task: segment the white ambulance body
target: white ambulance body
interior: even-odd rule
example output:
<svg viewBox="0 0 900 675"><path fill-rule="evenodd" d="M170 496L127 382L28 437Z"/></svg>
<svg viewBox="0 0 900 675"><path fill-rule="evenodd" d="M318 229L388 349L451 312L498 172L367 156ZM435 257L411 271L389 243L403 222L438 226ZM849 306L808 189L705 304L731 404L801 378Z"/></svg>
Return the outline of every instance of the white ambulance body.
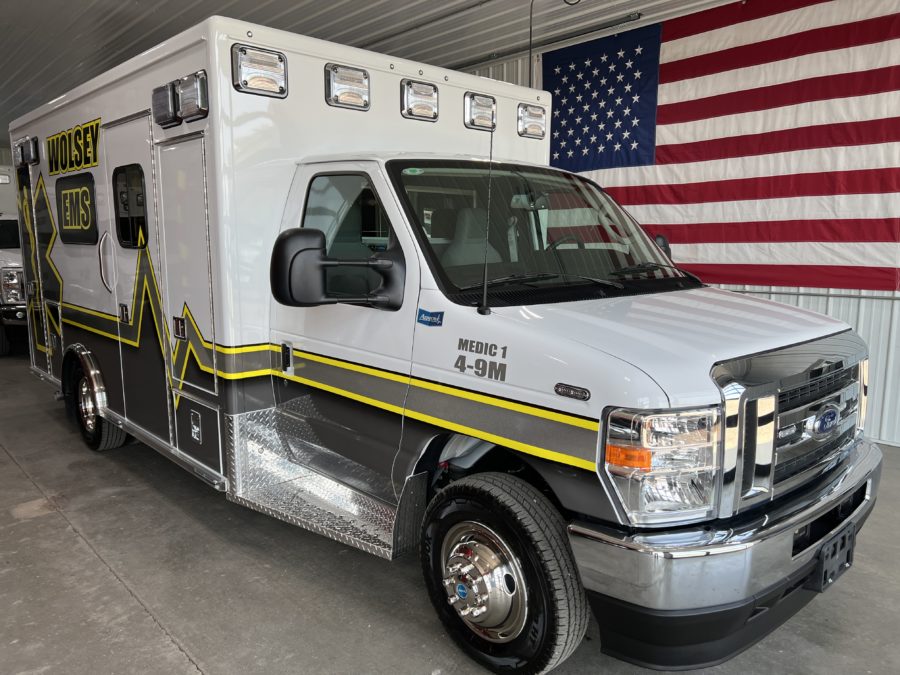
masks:
<svg viewBox="0 0 900 675"><path fill-rule="evenodd" d="M33 371L59 387L89 446L101 451L138 438L246 506L391 559L419 547L429 593L448 630L471 655L493 670L539 672L556 666L578 646L592 605L607 652L654 667L682 667L721 661L771 630L850 565L855 531L872 508L880 474L881 452L861 436L866 403L867 349L845 324L811 313L714 289L677 270L631 218L589 180L547 168L549 94L214 16L12 123Z"/></svg>

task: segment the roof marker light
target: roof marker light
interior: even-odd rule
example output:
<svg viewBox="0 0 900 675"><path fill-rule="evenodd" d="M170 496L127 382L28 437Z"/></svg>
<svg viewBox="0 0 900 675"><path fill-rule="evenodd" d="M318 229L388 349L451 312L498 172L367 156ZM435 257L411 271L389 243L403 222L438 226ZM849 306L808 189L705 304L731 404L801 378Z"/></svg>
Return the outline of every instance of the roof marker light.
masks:
<svg viewBox="0 0 900 675"><path fill-rule="evenodd" d="M546 109L540 106L531 104L520 103L518 106L518 134L523 137L540 139L544 138L546 131Z"/></svg>
<svg viewBox="0 0 900 675"><path fill-rule="evenodd" d="M325 69L326 102L332 106L363 110L367 110L370 105L370 80L368 72L362 69L331 63L327 63Z"/></svg>
<svg viewBox="0 0 900 675"><path fill-rule="evenodd" d="M232 48L232 77L233 85L238 91L272 97L285 98L287 94L287 61L283 53L236 44Z"/></svg>
<svg viewBox="0 0 900 675"><path fill-rule="evenodd" d="M209 108L207 77L206 72L202 70L184 77L174 83L178 105L178 116L187 123L208 116Z"/></svg>
<svg viewBox="0 0 900 675"><path fill-rule="evenodd" d="M497 110L496 99L493 97L473 92L466 92L464 100L464 123L467 128L479 129L491 131L496 128Z"/></svg>
<svg viewBox="0 0 900 675"><path fill-rule="evenodd" d="M404 117L432 121L436 121L438 117L438 89L435 84L404 79L401 82L401 112Z"/></svg>

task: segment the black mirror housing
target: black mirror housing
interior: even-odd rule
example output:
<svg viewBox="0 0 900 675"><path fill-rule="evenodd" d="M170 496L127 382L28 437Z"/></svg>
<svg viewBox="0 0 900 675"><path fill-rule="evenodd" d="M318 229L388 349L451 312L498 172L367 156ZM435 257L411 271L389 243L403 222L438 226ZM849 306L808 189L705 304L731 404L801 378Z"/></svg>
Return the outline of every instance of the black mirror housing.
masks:
<svg viewBox="0 0 900 675"><path fill-rule="evenodd" d="M270 268L270 282L273 295L279 303L291 306L314 306L327 303L325 287L325 268L322 264L325 260L325 236L322 230L295 228L282 232L275 241Z"/></svg>
<svg viewBox="0 0 900 675"><path fill-rule="evenodd" d="M275 241L270 266L270 285L274 297L280 304L302 307L341 303L356 304L369 304L387 309L399 309L403 298L405 271L402 254L396 245L389 247L387 251L364 260L337 260L326 257L326 235L320 230L312 228L294 228L282 232ZM374 269L382 278L382 284L375 294L358 297L332 296L327 293L326 269L330 267L366 267Z"/></svg>
<svg viewBox="0 0 900 675"><path fill-rule="evenodd" d="M654 238L655 243L665 254L671 261L672 258L672 253L670 244L668 240L665 236L661 234L657 234Z"/></svg>

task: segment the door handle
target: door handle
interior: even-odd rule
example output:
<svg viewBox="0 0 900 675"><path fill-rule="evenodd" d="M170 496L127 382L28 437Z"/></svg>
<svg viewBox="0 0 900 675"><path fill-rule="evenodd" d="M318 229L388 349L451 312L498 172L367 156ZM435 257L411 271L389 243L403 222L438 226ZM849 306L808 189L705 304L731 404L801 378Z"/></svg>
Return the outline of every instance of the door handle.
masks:
<svg viewBox="0 0 900 675"><path fill-rule="evenodd" d="M105 232L100 240L98 248L99 268L101 281L108 292L113 293L112 286L113 282L111 278L110 271L115 270L107 262L111 248L109 244L110 238L109 232Z"/></svg>

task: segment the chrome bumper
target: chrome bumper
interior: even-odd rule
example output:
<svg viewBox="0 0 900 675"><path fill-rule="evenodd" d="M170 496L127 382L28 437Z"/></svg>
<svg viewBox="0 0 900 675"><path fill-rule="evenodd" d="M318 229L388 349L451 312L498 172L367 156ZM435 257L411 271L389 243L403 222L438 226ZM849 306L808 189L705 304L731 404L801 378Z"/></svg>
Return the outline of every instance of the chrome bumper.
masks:
<svg viewBox="0 0 900 675"><path fill-rule="evenodd" d="M825 514L865 486L865 496L862 502L840 525L852 520L861 524L873 507L881 472L882 452L876 445L860 438L842 464L830 473L826 482L812 492L804 491L801 496L773 506L753 520L732 528L698 527L665 532L627 534L615 529L577 521L569 525L569 537L585 588L596 593L654 610L686 610L720 606L748 599L782 581L805 566L816 556L820 543L830 536L830 532L794 555L794 535L806 525Z"/></svg>

